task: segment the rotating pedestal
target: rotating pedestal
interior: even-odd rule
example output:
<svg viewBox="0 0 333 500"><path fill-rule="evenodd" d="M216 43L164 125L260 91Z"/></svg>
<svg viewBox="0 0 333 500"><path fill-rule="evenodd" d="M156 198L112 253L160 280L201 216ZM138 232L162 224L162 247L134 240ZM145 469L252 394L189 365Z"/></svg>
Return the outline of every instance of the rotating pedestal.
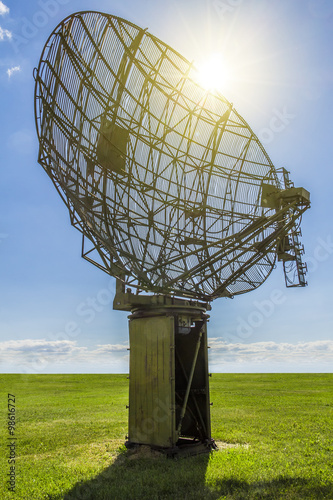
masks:
<svg viewBox="0 0 333 500"><path fill-rule="evenodd" d="M126 446L147 445L161 450L171 455L179 453L194 454L208 451L215 445L211 437L208 361L207 350L207 320L206 309L197 304L193 305L188 301L177 299L177 304L159 304L133 309L129 320L130 354L129 413L129 431Z"/></svg>

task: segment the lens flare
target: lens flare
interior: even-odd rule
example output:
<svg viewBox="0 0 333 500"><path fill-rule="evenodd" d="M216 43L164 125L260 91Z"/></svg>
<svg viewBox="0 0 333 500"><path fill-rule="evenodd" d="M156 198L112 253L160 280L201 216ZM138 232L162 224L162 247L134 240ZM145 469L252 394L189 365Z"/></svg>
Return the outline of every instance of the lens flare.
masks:
<svg viewBox="0 0 333 500"><path fill-rule="evenodd" d="M230 79L230 71L227 66L224 60L222 55L218 53L212 53L208 58L197 65L197 73L196 77L199 84L207 90L218 90L223 91L227 86Z"/></svg>

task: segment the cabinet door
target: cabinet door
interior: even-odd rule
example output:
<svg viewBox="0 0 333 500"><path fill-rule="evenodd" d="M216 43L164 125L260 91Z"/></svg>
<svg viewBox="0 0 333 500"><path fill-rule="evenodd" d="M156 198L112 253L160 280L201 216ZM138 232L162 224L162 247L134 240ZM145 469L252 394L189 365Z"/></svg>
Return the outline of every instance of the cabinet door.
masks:
<svg viewBox="0 0 333 500"><path fill-rule="evenodd" d="M130 344L130 373L129 396L129 441L133 443L147 444L164 447L174 446L176 441L175 422L175 408L174 339L174 318L166 316L157 316L131 319L129 324Z"/></svg>

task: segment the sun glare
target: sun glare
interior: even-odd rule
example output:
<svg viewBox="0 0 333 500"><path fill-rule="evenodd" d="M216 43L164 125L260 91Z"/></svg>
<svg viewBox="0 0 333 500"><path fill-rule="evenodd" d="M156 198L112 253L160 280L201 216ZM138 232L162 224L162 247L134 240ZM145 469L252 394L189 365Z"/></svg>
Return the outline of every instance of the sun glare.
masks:
<svg viewBox="0 0 333 500"><path fill-rule="evenodd" d="M208 90L218 90L223 92L227 85L230 78L230 74L221 54L217 53L212 53L208 58L197 65L197 79L199 84Z"/></svg>

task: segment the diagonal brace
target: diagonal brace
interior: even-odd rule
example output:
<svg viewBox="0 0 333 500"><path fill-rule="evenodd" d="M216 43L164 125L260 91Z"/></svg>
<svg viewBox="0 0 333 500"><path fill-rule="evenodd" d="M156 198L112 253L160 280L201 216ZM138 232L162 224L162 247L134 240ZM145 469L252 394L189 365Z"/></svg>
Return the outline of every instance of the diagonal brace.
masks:
<svg viewBox="0 0 333 500"><path fill-rule="evenodd" d="M191 394L192 398L198 415L201 423L202 428L205 434L206 432L207 434L207 429L197 402L196 398L193 393L192 396ZM178 361L183 373L185 379L188 384L188 377L182 361L176 349L176 354Z"/></svg>
<svg viewBox="0 0 333 500"><path fill-rule="evenodd" d="M177 433L179 436L181 430L182 422L184 418L188 401L190 391L191 387L197 359L200 347L202 337L203 333L200 329L198 340L197 342L195 351L193 361L186 391L180 417L179 423L177 429Z"/></svg>

